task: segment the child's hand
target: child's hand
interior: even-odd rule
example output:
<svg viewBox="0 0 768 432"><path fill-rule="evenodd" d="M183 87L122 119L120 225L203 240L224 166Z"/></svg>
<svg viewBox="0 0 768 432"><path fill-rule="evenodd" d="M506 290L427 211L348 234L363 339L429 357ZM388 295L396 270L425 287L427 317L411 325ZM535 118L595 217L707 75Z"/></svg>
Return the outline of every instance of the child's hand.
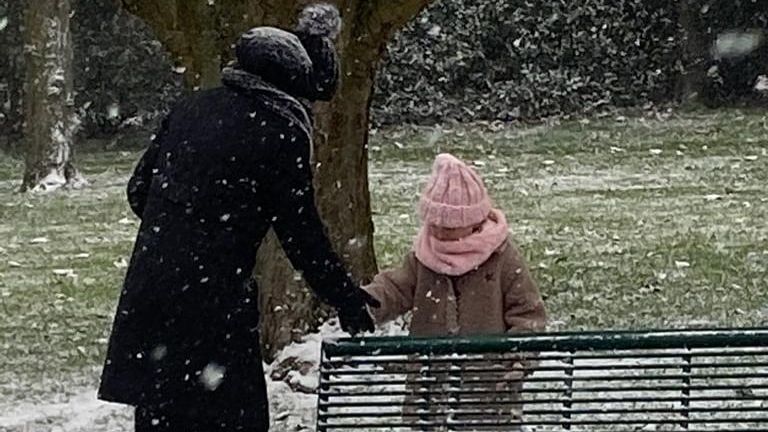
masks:
<svg viewBox="0 0 768 432"><path fill-rule="evenodd" d="M502 391L506 389L517 387L521 385L525 375L524 367L522 363L516 362L509 371L505 372L500 382L496 384L496 391Z"/></svg>

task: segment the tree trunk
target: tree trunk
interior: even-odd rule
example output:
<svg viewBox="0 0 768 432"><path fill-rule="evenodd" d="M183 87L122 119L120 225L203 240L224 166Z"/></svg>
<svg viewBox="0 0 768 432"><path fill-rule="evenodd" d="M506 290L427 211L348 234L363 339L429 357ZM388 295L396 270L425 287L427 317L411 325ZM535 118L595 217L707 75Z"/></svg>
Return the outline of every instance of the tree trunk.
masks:
<svg viewBox="0 0 768 432"><path fill-rule="evenodd" d="M368 281L376 271L367 168L368 112L376 69L390 35L428 4L430 0L336 0L344 21L344 29L339 38L342 79L335 99L330 104L318 104L315 138L315 180L317 188L317 203L335 247L357 280ZM291 27L299 10L310 0L266 0L250 2L242 0L218 0L212 3L202 0L122 0L127 10L146 20L185 70L186 82L193 87L218 84L218 68L232 56L232 45L240 33L255 25ZM308 329L315 327L325 313L299 279L285 257L274 234L270 233L260 249L256 267L256 276L259 283L262 315L262 337L265 357L268 361L283 346ZM180 4L185 4L185 13L181 13Z"/></svg>
<svg viewBox="0 0 768 432"><path fill-rule="evenodd" d="M22 25L22 3L17 1L3 1L4 9L0 7L0 55L5 61L0 62L0 77L5 77L5 83L0 82L0 111L3 115L0 119L0 141L2 150L13 151L17 150L22 136L23 113L22 98L22 93L24 75L23 66L23 45L21 37Z"/></svg>
<svg viewBox="0 0 768 432"><path fill-rule="evenodd" d="M702 101L706 81L708 60L709 56L707 38L703 31L700 16L701 2L693 0L680 0L679 19L683 37L683 69L680 79L680 99L685 104L695 104Z"/></svg>
<svg viewBox="0 0 768 432"><path fill-rule="evenodd" d="M73 57L70 28L70 5L68 0L27 0L24 35L26 72L24 98L25 112L25 171L22 190L52 191L66 185L77 187L84 185L84 181L72 164L72 141L79 122L74 112L72 63Z"/></svg>

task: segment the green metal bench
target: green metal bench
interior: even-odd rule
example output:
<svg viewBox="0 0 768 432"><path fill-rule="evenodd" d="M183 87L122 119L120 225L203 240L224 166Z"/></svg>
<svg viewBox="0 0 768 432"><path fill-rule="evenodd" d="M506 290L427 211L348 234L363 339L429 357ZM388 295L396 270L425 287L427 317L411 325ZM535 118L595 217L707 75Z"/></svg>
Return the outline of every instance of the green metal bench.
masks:
<svg viewBox="0 0 768 432"><path fill-rule="evenodd" d="M768 329L738 329L569 333L467 338L418 338L398 337L330 340L323 343L320 369L317 432L342 431L538 431L768 431ZM507 358L533 357L536 352L537 363L532 374L524 377L522 391L496 390L498 369L489 366L489 358L500 364ZM507 402L521 411L522 415L499 415L495 408ZM485 389L467 385L486 381ZM497 378L482 381L483 374Z"/></svg>

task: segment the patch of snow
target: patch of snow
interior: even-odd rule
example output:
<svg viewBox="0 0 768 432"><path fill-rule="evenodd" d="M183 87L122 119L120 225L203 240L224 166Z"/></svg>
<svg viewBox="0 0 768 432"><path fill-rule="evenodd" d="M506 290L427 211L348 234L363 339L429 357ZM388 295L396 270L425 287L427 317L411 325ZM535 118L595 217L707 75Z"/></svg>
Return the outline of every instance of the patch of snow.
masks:
<svg viewBox="0 0 768 432"><path fill-rule="evenodd" d="M37 185L32 188L32 192L37 193L48 193L53 192L61 188L66 185L67 181L64 175L57 170L51 169L47 175L37 183Z"/></svg>
<svg viewBox="0 0 768 432"><path fill-rule="evenodd" d="M122 405L105 403L97 399L95 390L91 389L63 397L61 401L18 403L10 406L0 405L0 430L39 432L47 431L56 432L115 431L130 430L131 424L126 421L132 413L132 409ZM109 427L94 427L101 424Z"/></svg>
<svg viewBox="0 0 768 432"><path fill-rule="evenodd" d="M69 268L67 269L53 269L52 272L54 275L61 276L74 277L75 273L74 269Z"/></svg>

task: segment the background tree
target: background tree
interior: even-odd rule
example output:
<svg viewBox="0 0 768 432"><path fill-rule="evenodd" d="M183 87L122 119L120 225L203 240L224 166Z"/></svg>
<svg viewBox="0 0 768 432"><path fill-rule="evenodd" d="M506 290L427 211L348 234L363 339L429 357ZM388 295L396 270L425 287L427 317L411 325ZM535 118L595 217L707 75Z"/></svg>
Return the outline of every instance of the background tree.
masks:
<svg viewBox="0 0 768 432"><path fill-rule="evenodd" d="M336 98L330 103L318 109L315 145L317 200L337 251L341 254L357 280L367 281L376 271L368 180L367 155L369 108L376 71L391 35L428 4L430 0L338 0L333 2L339 7L344 19L344 28L338 42L340 52L342 80ZM125 8L146 21L171 53L179 67L183 68L187 85L193 88L203 88L218 85L220 68L231 58L233 42L241 32L255 25L292 26L299 10L309 2L302 0L264 0L255 2L240 0L122 0ZM262 247L257 265L263 313L262 333L267 359L296 334L316 324L319 317L317 305L297 283L293 273L274 237L270 235Z"/></svg>
<svg viewBox="0 0 768 432"><path fill-rule="evenodd" d="M25 125L24 129L25 169L22 190L54 190L66 185L79 186L85 182L72 164L72 141L79 122L74 111L73 76L73 51L70 27L71 6L69 0L28 0L26 4L23 38L25 47L25 64L26 68L24 98Z"/></svg>
<svg viewBox="0 0 768 432"><path fill-rule="evenodd" d="M0 149L7 151L16 150L22 131L23 116L22 111L23 63L23 57L22 52L23 44L21 39L23 10L22 2L12 1L10 2L0 2L0 56L3 60L0 64L0 131Z"/></svg>
<svg viewBox="0 0 768 432"><path fill-rule="evenodd" d="M701 1L691 0L680 0L679 23L681 30L683 53L682 59L684 66L680 81L680 96L683 103L693 103L700 102L704 94L710 55L709 51L711 44L708 35L704 33L702 19L702 8L706 6Z"/></svg>

